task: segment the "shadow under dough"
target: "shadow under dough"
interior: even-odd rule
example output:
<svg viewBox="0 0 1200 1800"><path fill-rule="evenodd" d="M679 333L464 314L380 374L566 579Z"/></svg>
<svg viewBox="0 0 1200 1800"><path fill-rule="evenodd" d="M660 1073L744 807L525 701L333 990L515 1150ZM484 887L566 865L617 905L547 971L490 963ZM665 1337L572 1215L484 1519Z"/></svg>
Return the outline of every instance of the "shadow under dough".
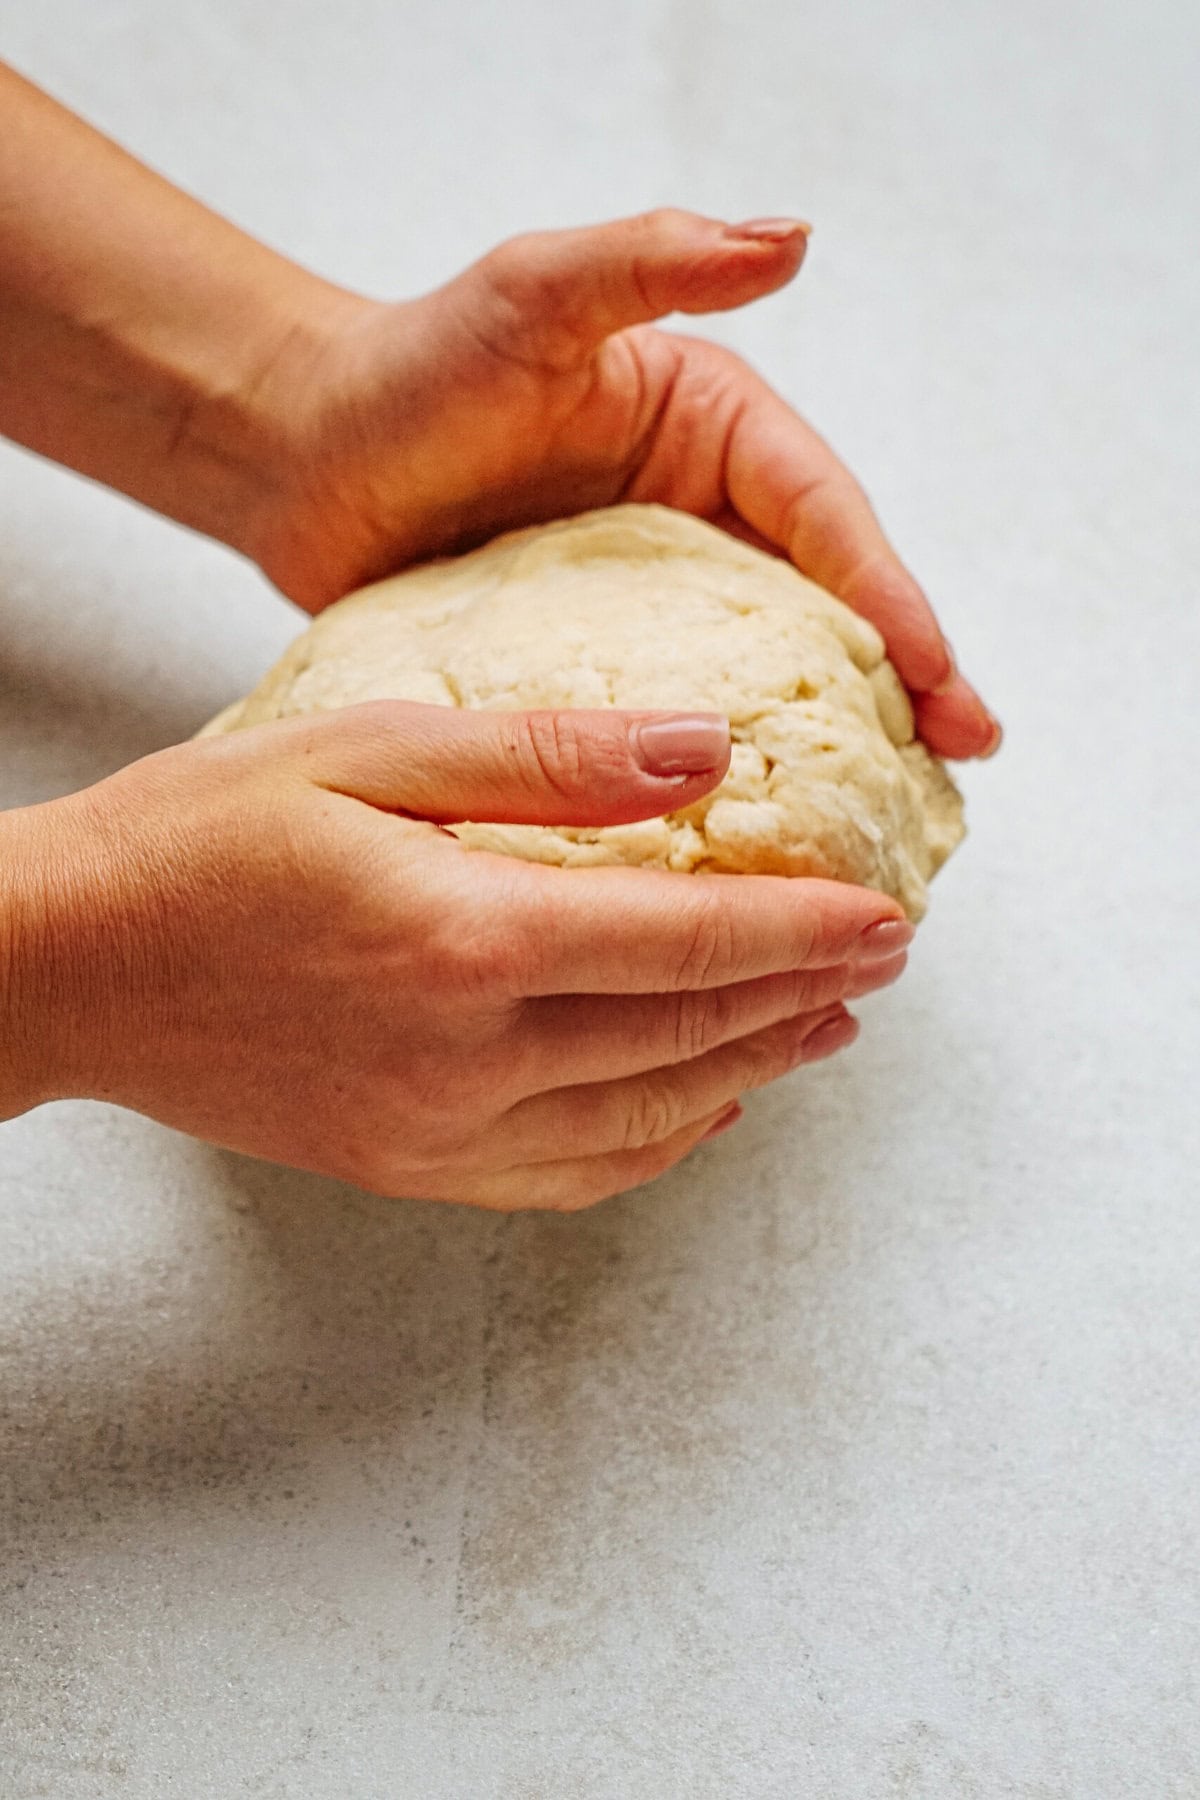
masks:
<svg viewBox="0 0 1200 1800"><path fill-rule="evenodd" d="M662 1356L662 1407L679 1416L672 1402L672 1288L687 1263L710 1264L727 1254L720 1203L696 1200L694 1161L647 1188L582 1215L493 1214L445 1204L375 1199L340 1183L198 1146L213 1179L198 1226L206 1240L201 1292L190 1308L180 1306L181 1272L173 1257L162 1274L162 1303L143 1324L128 1308L145 1306L155 1278L142 1268L113 1269L103 1288L38 1296L42 1315L72 1312L77 1327L70 1343L58 1338L32 1389L8 1387L0 1443L0 1568L69 1553L106 1528L207 1501L230 1513L258 1510L303 1489L324 1449L383 1447L397 1479L396 1506L403 1510L404 1443L421 1438L420 1458L460 1459L464 1444L507 1419L546 1451L560 1501L588 1486L586 1396L597 1379L643 1392L652 1412ZM705 1370L699 1413L719 1399L728 1371L717 1361Z"/></svg>

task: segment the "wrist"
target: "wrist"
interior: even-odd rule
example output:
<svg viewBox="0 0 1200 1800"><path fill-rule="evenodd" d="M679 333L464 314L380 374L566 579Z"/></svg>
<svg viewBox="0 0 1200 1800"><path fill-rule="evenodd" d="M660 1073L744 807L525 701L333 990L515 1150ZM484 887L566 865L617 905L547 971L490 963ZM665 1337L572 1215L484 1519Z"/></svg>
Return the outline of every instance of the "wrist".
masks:
<svg viewBox="0 0 1200 1800"><path fill-rule="evenodd" d="M259 246L244 243L244 267L229 270L202 315L160 325L152 341L140 342L131 351L139 366L134 387L144 395L148 425L127 480L110 470L103 478L148 506L256 560L259 521L284 491L307 389L340 320L362 302Z"/></svg>
<svg viewBox="0 0 1200 1800"><path fill-rule="evenodd" d="M13 1117L54 1097L52 1026L37 990L40 984L51 987L44 964L43 930L46 910L41 897L50 875L34 817L40 809L30 808L0 813L0 1120Z"/></svg>
<svg viewBox="0 0 1200 1800"><path fill-rule="evenodd" d="M256 563L281 592L311 613L379 574L380 511L388 521L387 537L396 529L391 506L371 503L393 489L404 494L408 514L419 513L424 490L395 472L404 459L404 427L412 425L404 394L421 386L423 345L420 302L387 303L321 284L320 291L297 292L277 320L272 337L261 339L257 372L231 422L235 440L251 447L237 507L223 540ZM395 545L396 561L404 560L403 548Z"/></svg>
<svg viewBox="0 0 1200 1800"><path fill-rule="evenodd" d="M156 478L161 491L151 505L258 562L266 522L285 501L304 434L303 422L333 342L347 321L372 304L272 255L276 267L260 272L247 293L233 296L217 327L180 349L173 377L169 455Z"/></svg>
<svg viewBox="0 0 1200 1800"><path fill-rule="evenodd" d="M66 799L0 814L0 1121L52 1100L88 1096L91 1086L85 1042L95 1011L86 974L99 968L94 931L89 925L90 896L95 889L79 855L80 823L71 816L77 795Z"/></svg>

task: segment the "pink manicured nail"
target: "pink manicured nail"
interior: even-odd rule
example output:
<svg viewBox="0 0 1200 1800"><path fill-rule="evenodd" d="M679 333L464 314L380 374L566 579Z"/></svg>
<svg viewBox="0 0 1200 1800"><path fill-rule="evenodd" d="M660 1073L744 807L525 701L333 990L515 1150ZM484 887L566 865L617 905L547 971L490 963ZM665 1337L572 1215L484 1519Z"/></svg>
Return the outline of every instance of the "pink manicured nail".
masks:
<svg viewBox="0 0 1200 1800"><path fill-rule="evenodd" d="M858 1021L851 1014L840 1014L825 1022L804 1039L801 1060L809 1062L831 1055L840 1049L846 1047L857 1037L859 1029Z"/></svg>
<svg viewBox="0 0 1200 1800"><path fill-rule="evenodd" d="M716 1137L728 1130L743 1117L744 1110L740 1102L735 1101L728 1109L720 1115L703 1135L699 1141L703 1142Z"/></svg>
<svg viewBox="0 0 1200 1800"><path fill-rule="evenodd" d="M810 236L812 227L808 222L791 218L777 217L755 219L725 226L725 235L735 238L767 242L784 242L798 235Z"/></svg>
<svg viewBox="0 0 1200 1800"><path fill-rule="evenodd" d="M721 768L728 759L730 748L729 721L717 714L684 714L635 721L630 729L630 740L636 760L647 773L659 778L704 773Z"/></svg>
<svg viewBox="0 0 1200 1800"><path fill-rule="evenodd" d="M856 950L859 957L869 956L879 958L893 954L906 948L915 938L915 929L909 921L902 919L889 919L871 924L860 934Z"/></svg>

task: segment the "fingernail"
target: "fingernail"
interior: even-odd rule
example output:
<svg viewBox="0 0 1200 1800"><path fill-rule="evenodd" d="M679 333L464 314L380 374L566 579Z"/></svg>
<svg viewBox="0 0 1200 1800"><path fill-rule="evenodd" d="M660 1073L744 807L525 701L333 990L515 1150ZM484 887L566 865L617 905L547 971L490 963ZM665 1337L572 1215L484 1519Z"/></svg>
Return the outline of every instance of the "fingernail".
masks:
<svg viewBox="0 0 1200 1800"><path fill-rule="evenodd" d="M1000 748L1003 741L1003 729L998 721L989 712L988 717L992 727L992 734L988 742L982 750L977 753L980 759L987 759L995 755Z"/></svg>
<svg viewBox="0 0 1200 1800"><path fill-rule="evenodd" d="M959 672L952 657L950 664L949 671L946 676L929 690L931 694L940 696L945 694L955 685L959 678Z"/></svg>
<svg viewBox="0 0 1200 1800"><path fill-rule="evenodd" d="M859 956L883 957L905 949L915 938L915 927L906 919L888 919L871 924L860 934L856 948Z"/></svg>
<svg viewBox="0 0 1200 1800"><path fill-rule="evenodd" d="M784 242L799 235L809 236L813 228L808 222L792 218L780 217L769 217L755 219L725 226L725 235L732 238L768 242Z"/></svg>
<svg viewBox="0 0 1200 1800"><path fill-rule="evenodd" d="M656 777L665 777L705 773L721 768L728 758L730 750L730 731L727 719L715 714L679 715L637 720L630 726L630 740L635 758L644 771Z"/></svg>
<svg viewBox="0 0 1200 1800"><path fill-rule="evenodd" d="M744 1110L740 1102L736 1101L720 1115L703 1135L699 1141L703 1142L716 1137L728 1130L743 1117Z"/></svg>
<svg viewBox="0 0 1200 1800"><path fill-rule="evenodd" d="M830 1055L842 1048L846 1047L858 1036L859 1022L850 1014L845 1013L834 1016L804 1038L800 1060L808 1062Z"/></svg>

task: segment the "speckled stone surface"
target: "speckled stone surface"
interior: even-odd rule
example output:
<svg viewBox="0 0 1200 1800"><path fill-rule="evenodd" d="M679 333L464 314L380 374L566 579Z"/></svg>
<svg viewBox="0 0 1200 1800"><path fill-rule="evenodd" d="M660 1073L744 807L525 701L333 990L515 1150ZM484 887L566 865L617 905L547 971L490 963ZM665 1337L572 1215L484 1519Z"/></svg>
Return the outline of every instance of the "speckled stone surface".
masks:
<svg viewBox="0 0 1200 1800"><path fill-rule="evenodd" d="M606 1800L1191 1800L1200 1789L1200 1455L1197 820L1200 517L1194 498L1198 16L1180 4L718 6L707 0L409 8L365 0L266 9L253 0L47 0L5 23L10 58L237 219L330 274L374 292L417 292L510 231L674 202L732 216L799 209L818 226L797 288L712 329L756 360L854 462L1010 730L1003 758L966 776L973 837L940 880L905 983L861 1009L867 1029L852 1053L752 1100L745 1123L658 1185L579 1218L509 1218L381 1200L216 1151L98 1105L50 1107L0 1129L0 1790L5 1799ZM28 457L0 452L0 798L34 803L187 733L256 678L296 631L297 615L232 557Z"/></svg>

